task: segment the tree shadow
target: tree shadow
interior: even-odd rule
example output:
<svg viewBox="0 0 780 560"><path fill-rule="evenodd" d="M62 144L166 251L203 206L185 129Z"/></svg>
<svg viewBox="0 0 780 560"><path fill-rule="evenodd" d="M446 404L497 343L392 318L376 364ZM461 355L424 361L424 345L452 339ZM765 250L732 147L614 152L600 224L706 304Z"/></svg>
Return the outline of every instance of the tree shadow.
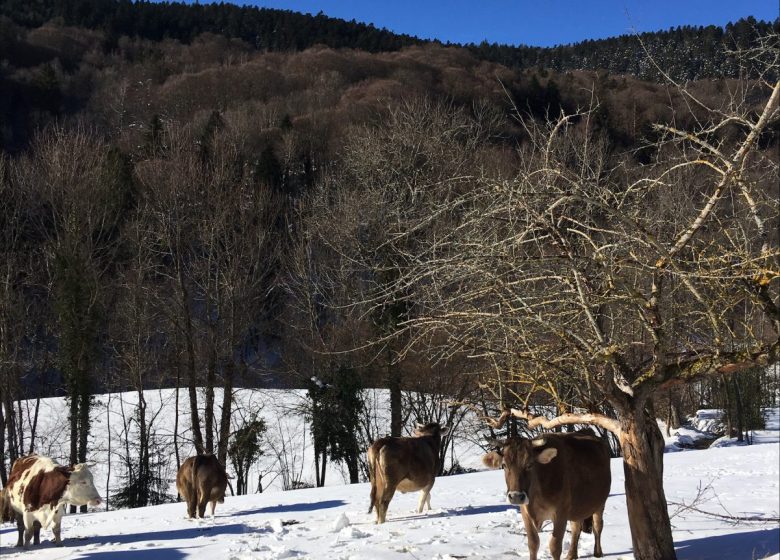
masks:
<svg viewBox="0 0 780 560"><path fill-rule="evenodd" d="M702 560L720 560L726 558L733 560L753 560L757 558L762 558L780 553L780 528L773 528L753 531L710 536L676 542L675 546L679 560L691 559Z"/></svg>
<svg viewBox="0 0 780 560"><path fill-rule="evenodd" d="M110 550L102 551L98 550L81 552L74 558L88 560L158 560L162 558L166 560L181 560L187 556L183 548L151 548L143 550Z"/></svg>
<svg viewBox="0 0 780 560"><path fill-rule="evenodd" d="M275 506L269 506L256 509L236 512L231 514L231 516L242 516L260 514L267 514L316 511L322 509L327 509L348 505L344 500L325 500L317 502L309 502L289 504L279 504Z"/></svg>
<svg viewBox="0 0 780 560"><path fill-rule="evenodd" d="M457 508L452 508L432 513L428 512L403 516L389 516L386 522L400 522L412 520L445 518L452 517L465 516L504 512L510 510L517 510L519 506L515 506L508 504L499 504L501 505L468 506Z"/></svg>
<svg viewBox="0 0 780 560"><path fill-rule="evenodd" d="M236 523L224 525L205 525L182 529L136 533L104 535L84 538L73 537L69 539L66 533L63 538L63 549L74 549L94 545L100 546L115 545L122 545L160 541L190 540L203 536L212 536L238 534L257 532L257 529L243 524ZM161 549L156 547L149 547L143 550L117 551L108 551L92 550L76 552L78 558L93 558L100 554L121 555L136 558L180 558L174 554L177 549L169 548L164 549L166 553L170 552L171 556L162 556ZM3 545L0 549L0 556L16 552L31 551L56 548L53 542L42 532L40 545L31 545L25 549L14 547L16 540L16 530L10 547ZM5 534L3 540L5 544Z"/></svg>

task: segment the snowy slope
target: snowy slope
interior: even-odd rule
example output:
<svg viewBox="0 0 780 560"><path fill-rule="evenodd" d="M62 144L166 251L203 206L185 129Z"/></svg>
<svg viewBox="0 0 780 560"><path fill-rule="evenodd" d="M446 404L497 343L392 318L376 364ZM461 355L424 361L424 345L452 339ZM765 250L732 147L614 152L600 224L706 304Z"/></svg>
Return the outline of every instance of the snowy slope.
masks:
<svg viewBox="0 0 780 560"><path fill-rule="evenodd" d="M235 393L233 416L233 430L239 426L242 418L255 414L266 421L268 428L265 438L265 453L249 473L249 492L256 491L258 474L263 473L264 490L282 490L284 480L279 471L285 470L298 481L314 485L314 461L309 430L303 411L306 393L302 390L259 390L239 389ZM92 469L99 492L113 494L121 482L122 456L126 454L124 443L128 436L131 442L138 440L136 424L131 420L139 399L136 392L96 395L92 412L92 426L89 443L89 461L98 463ZM176 391L172 389L146 390L147 414L160 452L168 465L162 474L171 482L169 494L174 497L176 468L173 434L177 430L180 455L183 459L194 453L191 437L187 390L180 390L178 421L176 425ZM35 448L38 453L50 456L62 464L68 463L69 454L68 409L64 398L41 399ZM445 462L445 469L455 460L465 467L482 467L479 458L482 449L474 443L475 435L484 424L472 417L454 432L454 449ZM389 420L387 390L367 390L365 397L379 435L385 435ZM326 485L343 485L350 479L340 465L330 464L326 478ZM33 417L33 402L23 402L25 418ZM222 390L216 389L215 402L222 403ZM218 419L222 410L217 403L215 414ZM201 394L200 407L204 400Z"/></svg>
<svg viewBox="0 0 780 560"><path fill-rule="evenodd" d="M128 559L264 559L269 558L396 559L511 558L528 556L518 511L505 503L502 470L439 478L432 492L432 512L415 514L416 494L396 495L390 506L389 522L377 527L367 512L369 488L367 484L259 494L225 499L214 520L192 521L184 519L185 507L181 504L64 517L63 523L64 548L55 548L49 543L25 553L10 548L16 539L14 527L5 524L0 530L0 558L121 560ZM667 454L665 458L666 491L669 502L690 502L703 490L697 508L725 515L778 517L780 506L780 447L775 436L772 443ZM733 524L691 511L677 512L678 506L670 505L679 559L723 559L746 560L769 557L780 560L780 528L776 522ZM612 462L612 492L606 507L603 546L607 559L632 559L620 461ZM580 542L580 557L592 556L593 536L584 534ZM550 558L546 548L549 535L549 525L542 535L543 558Z"/></svg>

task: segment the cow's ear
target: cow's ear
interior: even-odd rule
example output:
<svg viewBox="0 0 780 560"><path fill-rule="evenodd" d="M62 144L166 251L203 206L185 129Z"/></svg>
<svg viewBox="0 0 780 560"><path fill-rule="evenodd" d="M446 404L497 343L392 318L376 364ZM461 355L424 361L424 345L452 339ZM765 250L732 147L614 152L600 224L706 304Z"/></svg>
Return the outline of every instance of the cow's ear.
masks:
<svg viewBox="0 0 780 560"><path fill-rule="evenodd" d="M503 461L503 457L498 452L494 451L484 455L482 458L482 461L485 466L492 469L497 469L501 467Z"/></svg>
<svg viewBox="0 0 780 560"><path fill-rule="evenodd" d="M557 455L557 449L553 448L546 448L538 454L536 460L541 464L547 464L554 459Z"/></svg>
<svg viewBox="0 0 780 560"><path fill-rule="evenodd" d="M440 436L443 437L447 436L450 432L451 429L450 426L444 426L440 431Z"/></svg>

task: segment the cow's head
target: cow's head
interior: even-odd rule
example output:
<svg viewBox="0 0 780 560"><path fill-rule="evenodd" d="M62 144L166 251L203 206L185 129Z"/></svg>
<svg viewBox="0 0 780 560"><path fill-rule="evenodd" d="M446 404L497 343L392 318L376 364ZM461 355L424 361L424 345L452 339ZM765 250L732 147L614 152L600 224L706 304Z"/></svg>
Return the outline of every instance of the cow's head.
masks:
<svg viewBox="0 0 780 560"><path fill-rule="evenodd" d="M75 506L86 505L95 506L100 505L101 499L94 485L92 474L86 463L81 463L70 468L69 482L65 493L62 499Z"/></svg>
<svg viewBox="0 0 780 560"><path fill-rule="evenodd" d="M439 423L420 424L416 424L414 432L414 437L433 436L444 437L450 432L450 426L441 427Z"/></svg>
<svg viewBox="0 0 780 560"><path fill-rule="evenodd" d="M546 443L543 437L532 440L521 438L511 438L505 442L498 444L499 449L483 456L482 461L487 467L495 469L503 467L507 489L506 495L508 502L514 505L527 505L533 498L536 479L536 470L540 465L544 465L555 459L558 450L552 447L545 447Z"/></svg>

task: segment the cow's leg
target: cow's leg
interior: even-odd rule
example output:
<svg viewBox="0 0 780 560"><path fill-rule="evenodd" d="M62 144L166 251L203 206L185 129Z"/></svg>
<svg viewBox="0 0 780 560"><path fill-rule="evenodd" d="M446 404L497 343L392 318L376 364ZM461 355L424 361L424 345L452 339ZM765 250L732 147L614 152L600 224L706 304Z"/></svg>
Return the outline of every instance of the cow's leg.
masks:
<svg viewBox="0 0 780 560"><path fill-rule="evenodd" d="M18 538L17 542L16 547L23 547L24 543L24 539L25 527L23 518L22 514L16 513L16 518L18 534Z"/></svg>
<svg viewBox="0 0 780 560"><path fill-rule="evenodd" d="M53 525L52 530L56 546L62 546L61 531L61 524L59 520Z"/></svg>
<svg viewBox="0 0 780 560"><path fill-rule="evenodd" d="M202 486L198 491L198 505L197 503L198 511L198 518L204 518L206 509L209 499L209 495Z"/></svg>
<svg viewBox="0 0 780 560"><path fill-rule="evenodd" d="M431 484L421 490L419 500L417 513L422 513L424 507L427 503L428 507L428 511L430 511L430 492L433 484Z"/></svg>
<svg viewBox="0 0 780 560"><path fill-rule="evenodd" d="M562 549L562 545L565 533L567 521L564 519L557 518L553 520L553 530L550 539L549 549L553 560L560 560Z"/></svg>
<svg viewBox="0 0 780 560"><path fill-rule="evenodd" d="M538 533L538 529L535 523L527 511L527 509L524 505L521 509L521 513L525 528L529 551L529 556L530 560L537 560L537 558L540 541Z"/></svg>
<svg viewBox="0 0 780 560"><path fill-rule="evenodd" d="M594 552L594 557L602 557L603 553L601 545L601 536L603 528L603 516L604 506L600 510L593 514L593 531L595 539Z"/></svg>
<svg viewBox="0 0 780 560"><path fill-rule="evenodd" d="M384 487L376 507L377 507L377 523L381 524L385 522L389 504L395 492L396 484L387 481Z"/></svg>
<svg viewBox="0 0 780 560"><path fill-rule="evenodd" d="M211 518L213 519L215 516L215 509L217 502L217 500L213 500L210 502L211 506Z"/></svg>
<svg viewBox="0 0 780 560"><path fill-rule="evenodd" d="M41 524L37 519L34 523L33 532L33 544L35 545L39 545L40 543L40 538Z"/></svg>
<svg viewBox="0 0 780 560"><path fill-rule="evenodd" d="M198 492L196 487L192 485L187 487L185 492L182 496L186 502L187 506L187 512L188 518L192 519L196 517L197 507L197 502Z"/></svg>
<svg viewBox="0 0 780 560"><path fill-rule="evenodd" d="M25 532L24 530L24 546L27 547L31 542L33 538L35 531L35 520L34 516L30 513L25 512L23 515Z"/></svg>
<svg viewBox="0 0 780 560"><path fill-rule="evenodd" d="M583 525L582 521L571 521L569 525L571 533L571 541L569 550L567 556L567 560L574 560L578 558L578 542L582 529Z"/></svg>
<svg viewBox="0 0 780 560"><path fill-rule="evenodd" d="M371 478L370 504L369 507L368 514L371 514L376 502L377 491L377 487L376 482L372 476Z"/></svg>

